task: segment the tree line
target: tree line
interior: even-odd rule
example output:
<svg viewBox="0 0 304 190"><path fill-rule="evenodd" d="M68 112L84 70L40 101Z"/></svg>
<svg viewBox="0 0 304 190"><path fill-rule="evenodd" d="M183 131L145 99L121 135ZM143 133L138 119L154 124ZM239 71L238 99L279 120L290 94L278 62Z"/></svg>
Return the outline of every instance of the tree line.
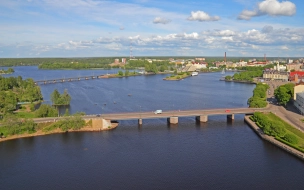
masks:
<svg viewBox="0 0 304 190"><path fill-rule="evenodd" d="M266 84L258 83L253 91L253 96L248 99L248 101L249 107L254 108L263 108L267 106L267 100L266 102L267 94L267 89L269 89L269 86Z"/></svg>
<svg viewBox="0 0 304 190"><path fill-rule="evenodd" d="M263 75L263 70L267 68L272 68L273 66L273 64L272 64L261 67L248 67L250 66L242 67L237 67L237 70L244 71L242 72L236 73L232 76L227 76L226 75L225 80L227 80L244 81L253 82L253 78L258 77L262 77Z"/></svg>
<svg viewBox="0 0 304 190"><path fill-rule="evenodd" d="M303 133L300 131L298 131L291 126L287 126L289 125L283 121L278 117L272 113L266 114L259 112L255 112L253 116L251 118L263 131L266 135L272 136L276 138L278 140L300 151L304 152L304 150L302 146L302 142L299 141L303 139ZM298 136L300 133L302 137ZM292 128L292 130L289 129Z"/></svg>
<svg viewBox="0 0 304 190"><path fill-rule="evenodd" d="M17 103L20 102L32 102L39 101L43 99L41 92L40 87L35 85L33 79L27 79L23 80L21 76L15 77L9 77L7 78L0 76L0 111L3 115L4 114L8 112L13 112L17 107Z"/></svg>

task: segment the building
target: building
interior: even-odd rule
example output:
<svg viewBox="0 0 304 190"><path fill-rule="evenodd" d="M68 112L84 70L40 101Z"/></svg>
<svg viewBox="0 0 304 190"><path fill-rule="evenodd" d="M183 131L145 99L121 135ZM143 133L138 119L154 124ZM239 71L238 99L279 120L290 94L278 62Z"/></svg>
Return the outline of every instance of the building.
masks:
<svg viewBox="0 0 304 190"><path fill-rule="evenodd" d="M287 71L291 72L290 71L292 70L297 71L301 70L301 68L302 64L287 64L286 67Z"/></svg>
<svg viewBox="0 0 304 190"><path fill-rule="evenodd" d="M296 71L294 72L290 72L289 77L289 81L295 81L296 83L300 82L298 81L304 79L304 72L302 71Z"/></svg>
<svg viewBox="0 0 304 190"><path fill-rule="evenodd" d="M126 58L122 58L121 62L124 63L126 63Z"/></svg>
<svg viewBox="0 0 304 190"><path fill-rule="evenodd" d="M114 62L115 63L119 63L119 59L115 59Z"/></svg>
<svg viewBox="0 0 304 190"><path fill-rule="evenodd" d="M289 64L293 63L293 60L292 59L288 59L287 63Z"/></svg>
<svg viewBox="0 0 304 190"><path fill-rule="evenodd" d="M205 61L205 58L195 58L195 60L201 61Z"/></svg>
<svg viewBox="0 0 304 190"><path fill-rule="evenodd" d="M263 74L263 78L267 80L267 79L270 80L277 80L288 81L288 72L283 71L271 70L264 70Z"/></svg>
<svg viewBox="0 0 304 190"><path fill-rule="evenodd" d="M280 65L278 62L276 66L274 66L275 71L276 70L279 71L286 71L286 68L288 68L284 65Z"/></svg>
<svg viewBox="0 0 304 190"><path fill-rule="evenodd" d="M294 105L297 109L303 116L304 112L304 82L301 80L294 88Z"/></svg>
<svg viewBox="0 0 304 190"><path fill-rule="evenodd" d="M293 99L296 100L296 94L299 93L304 92L304 83L301 79L301 81L295 85L294 90L294 95Z"/></svg>

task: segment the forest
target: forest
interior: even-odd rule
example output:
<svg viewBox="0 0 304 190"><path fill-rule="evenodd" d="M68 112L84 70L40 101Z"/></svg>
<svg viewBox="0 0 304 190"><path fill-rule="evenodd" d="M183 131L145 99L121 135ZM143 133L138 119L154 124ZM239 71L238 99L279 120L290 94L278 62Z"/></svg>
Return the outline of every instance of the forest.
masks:
<svg viewBox="0 0 304 190"><path fill-rule="evenodd" d="M1 114L2 114L16 110L18 101L19 102L32 102L39 101L43 99L40 89L40 87L35 85L33 79L27 79L23 80L21 76L15 77L9 77L7 78L0 76L0 110Z"/></svg>

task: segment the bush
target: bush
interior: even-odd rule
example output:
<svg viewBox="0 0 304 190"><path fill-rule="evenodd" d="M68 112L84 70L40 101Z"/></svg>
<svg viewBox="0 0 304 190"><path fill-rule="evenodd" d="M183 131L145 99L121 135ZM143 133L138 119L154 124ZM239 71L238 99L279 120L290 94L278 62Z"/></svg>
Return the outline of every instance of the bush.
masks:
<svg viewBox="0 0 304 190"><path fill-rule="evenodd" d="M288 133L284 135L286 136L283 137L283 139L292 144L297 144L299 140L298 139L295 135Z"/></svg>

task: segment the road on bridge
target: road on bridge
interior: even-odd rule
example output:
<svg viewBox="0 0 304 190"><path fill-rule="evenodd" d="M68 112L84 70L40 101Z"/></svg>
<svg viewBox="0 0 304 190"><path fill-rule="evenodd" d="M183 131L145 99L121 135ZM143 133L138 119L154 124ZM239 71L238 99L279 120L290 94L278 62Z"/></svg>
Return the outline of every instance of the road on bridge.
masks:
<svg viewBox="0 0 304 190"><path fill-rule="evenodd" d="M104 118L102 119L113 120L122 120L143 119L168 118L171 117L190 117L194 116L211 115L221 115L242 114L252 114L257 111L263 111L261 112L269 111L269 109L267 108L223 108L219 109L215 109L193 110L177 110L165 111L160 114L155 114L153 111L149 112L134 112L118 113L104 114L90 115L82 116L83 119ZM62 119L64 119L64 117L54 117L50 118L35 118L34 121L38 123L41 122L51 122L56 121Z"/></svg>

